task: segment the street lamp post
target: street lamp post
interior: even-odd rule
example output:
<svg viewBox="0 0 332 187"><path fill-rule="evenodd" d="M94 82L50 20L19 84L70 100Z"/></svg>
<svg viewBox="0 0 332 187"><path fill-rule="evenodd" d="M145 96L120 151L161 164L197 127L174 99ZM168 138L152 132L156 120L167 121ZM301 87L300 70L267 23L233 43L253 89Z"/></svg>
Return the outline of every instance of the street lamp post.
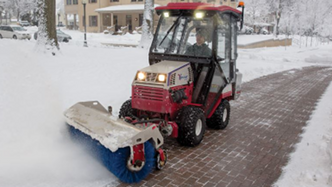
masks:
<svg viewBox="0 0 332 187"><path fill-rule="evenodd" d="M83 19L84 27L84 47L88 47L87 43L86 32L86 8L87 0L82 0L84 15L84 21Z"/></svg>

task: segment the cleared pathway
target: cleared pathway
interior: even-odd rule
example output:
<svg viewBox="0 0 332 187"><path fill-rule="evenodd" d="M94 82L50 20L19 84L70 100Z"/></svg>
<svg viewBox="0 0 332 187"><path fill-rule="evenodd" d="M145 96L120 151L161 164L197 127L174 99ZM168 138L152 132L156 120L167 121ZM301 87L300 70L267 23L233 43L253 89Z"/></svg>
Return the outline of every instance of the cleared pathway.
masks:
<svg viewBox="0 0 332 187"><path fill-rule="evenodd" d="M167 186L171 187L179 186L184 187L189 186L226 187L259 187L264 186L269 187L278 179L281 173L281 168L287 164L289 154L294 150L294 145L300 140L299 137L304 127L315 107L316 103L332 80L332 69L328 67L309 67L299 70L292 70L265 76L242 85L242 94L239 100L231 102L231 117L229 126L224 130L216 130L208 129L203 141L198 147L192 148L179 146L177 142L173 139L168 139L165 146L168 151L169 159L166 167L161 171L154 172L139 184L130 185L118 183L109 185L114 186Z"/></svg>

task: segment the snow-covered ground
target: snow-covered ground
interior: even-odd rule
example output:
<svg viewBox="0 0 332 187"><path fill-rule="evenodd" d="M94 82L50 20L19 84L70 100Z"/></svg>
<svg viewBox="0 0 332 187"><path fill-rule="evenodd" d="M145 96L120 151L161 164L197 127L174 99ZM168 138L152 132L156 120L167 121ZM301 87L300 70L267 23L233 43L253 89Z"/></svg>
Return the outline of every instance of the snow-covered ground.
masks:
<svg viewBox="0 0 332 187"><path fill-rule="evenodd" d="M83 33L76 31L63 30L74 38L68 43L60 43L61 50L56 56L46 53L36 52L35 46L36 40L25 41L5 39L0 40L0 182L0 186L38 187L77 186L83 187L92 186L104 186L111 183L116 183L115 177L70 140L65 127L63 112L72 105L80 101L98 100L105 106L112 105L114 115L118 115L121 104L130 97L131 89L130 85L137 70L148 65L148 50L137 48L109 47L99 43L107 41L114 43L126 42L127 44L138 43L141 35L114 36L101 34L88 34L88 48L83 47ZM326 187L332 185L332 122L332 90L331 85L318 104L317 108L308 124L302 140L287 166L283 175L277 183L279 187L297 186ZM238 68L243 73L245 82L261 76L289 69L315 65L332 65L332 58L330 53L332 49L332 44L307 48L295 46L288 47L249 49L239 50ZM30 28L32 34L35 28ZM251 42L250 38L245 40Z"/></svg>

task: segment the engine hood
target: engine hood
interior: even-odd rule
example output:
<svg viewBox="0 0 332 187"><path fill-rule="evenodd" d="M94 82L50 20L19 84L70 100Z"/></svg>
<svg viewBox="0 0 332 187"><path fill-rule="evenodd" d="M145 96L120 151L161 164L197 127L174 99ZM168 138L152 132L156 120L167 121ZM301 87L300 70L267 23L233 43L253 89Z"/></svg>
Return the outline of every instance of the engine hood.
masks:
<svg viewBox="0 0 332 187"><path fill-rule="evenodd" d="M167 89L171 87L185 85L192 82L192 70L189 62L169 61L164 61L157 63L139 70L133 82L133 86L137 85L155 87L162 87L165 89ZM166 79L165 81L161 81L160 82L159 77L160 73L164 75ZM139 80L138 77L139 73L142 73L146 76L143 79Z"/></svg>
<svg viewBox="0 0 332 187"><path fill-rule="evenodd" d="M168 74L185 66L189 65L189 62L170 61L169 61L164 61L157 63L150 66L144 68L138 71L153 73L161 73Z"/></svg>

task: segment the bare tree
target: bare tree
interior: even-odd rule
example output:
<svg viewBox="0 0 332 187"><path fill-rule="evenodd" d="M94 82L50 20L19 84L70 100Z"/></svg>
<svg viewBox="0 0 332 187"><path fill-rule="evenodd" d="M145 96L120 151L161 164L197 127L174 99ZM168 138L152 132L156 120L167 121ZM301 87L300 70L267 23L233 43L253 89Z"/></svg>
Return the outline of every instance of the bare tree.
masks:
<svg viewBox="0 0 332 187"><path fill-rule="evenodd" d="M245 19L247 24L248 23L255 28L253 29L256 30L256 24L259 22L263 22L263 18L266 16L267 12L267 6L265 0L246 0Z"/></svg>
<svg viewBox="0 0 332 187"><path fill-rule="evenodd" d="M39 0L37 1L39 18L38 35L38 39L37 44L39 46L45 47L46 50L51 51L54 56L56 52L56 51L60 49L58 43L56 33L56 25L55 20L56 20L55 16L56 6L55 0Z"/></svg>
<svg viewBox="0 0 332 187"><path fill-rule="evenodd" d="M267 0L268 4L270 8L269 10L273 13L275 18L274 33L273 33L275 37L278 37L279 33L280 22L282 18L283 17L287 17L292 12L295 2L294 0Z"/></svg>
<svg viewBox="0 0 332 187"><path fill-rule="evenodd" d="M25 15L29 13L36 8L36 0L6 0L5 3L5 9L8 11L12 12L13 15L14 13L19 21L21 17L21 16Z"/></svg>

